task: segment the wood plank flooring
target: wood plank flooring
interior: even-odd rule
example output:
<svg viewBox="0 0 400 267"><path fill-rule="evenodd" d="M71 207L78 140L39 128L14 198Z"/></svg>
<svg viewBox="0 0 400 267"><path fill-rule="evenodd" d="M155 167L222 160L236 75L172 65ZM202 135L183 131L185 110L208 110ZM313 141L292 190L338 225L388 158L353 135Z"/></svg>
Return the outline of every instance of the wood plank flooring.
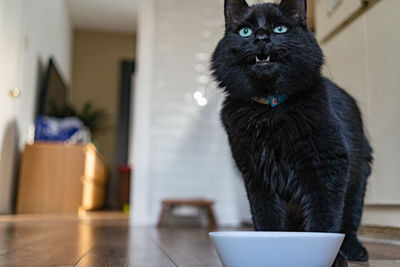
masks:
<svg viewBox="0 0 400 267"><path fill-rule="evenodd" d="M46 216L0 216L0 266L125 266L158 267L180 266L191 267L218 267L222 266L209 240L206 229L190 228L163 228L159 230L155 228L140 228L130 227L126 215L110 213L97 213L80 219L76 216L70 215ZM371 256L370 263L351 263L351 266L390 267L400 266L400 240L395 236L379 236L363 233L363 238Z"/></svg>

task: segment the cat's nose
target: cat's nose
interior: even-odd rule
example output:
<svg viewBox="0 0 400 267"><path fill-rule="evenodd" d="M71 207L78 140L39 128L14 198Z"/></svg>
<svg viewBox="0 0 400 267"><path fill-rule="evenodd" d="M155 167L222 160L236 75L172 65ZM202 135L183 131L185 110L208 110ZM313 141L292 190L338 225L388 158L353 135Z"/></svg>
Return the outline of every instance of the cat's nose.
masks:
<svg viewBox="0 0 400 267"><path fill-rule="evenodd" d="M258 43L262 42L265 43L269 42L269 38L268 35L264 34L258 34L257 36L256 34L255 41Z"/></svg>

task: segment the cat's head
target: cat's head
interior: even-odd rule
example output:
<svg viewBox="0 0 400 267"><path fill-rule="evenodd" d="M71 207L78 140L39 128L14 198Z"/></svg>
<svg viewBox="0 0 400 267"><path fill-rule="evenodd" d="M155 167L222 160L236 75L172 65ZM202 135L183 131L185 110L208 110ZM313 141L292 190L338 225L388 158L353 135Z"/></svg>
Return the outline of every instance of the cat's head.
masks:
<svg viewBox="0 0 400 267"><path fill-rule="evenodd" d="M267 3L250 6L243 0L225 0L225 34L215 50L212 59L213 74L220 86L229 94L236 97L243 97L266 96L272 93L282 93L289 94L304 88L314 80L320 77L320 70L323 63L323 55L313 35L308 28L306 22L306 0L282 0L279 4Z"/></svg>

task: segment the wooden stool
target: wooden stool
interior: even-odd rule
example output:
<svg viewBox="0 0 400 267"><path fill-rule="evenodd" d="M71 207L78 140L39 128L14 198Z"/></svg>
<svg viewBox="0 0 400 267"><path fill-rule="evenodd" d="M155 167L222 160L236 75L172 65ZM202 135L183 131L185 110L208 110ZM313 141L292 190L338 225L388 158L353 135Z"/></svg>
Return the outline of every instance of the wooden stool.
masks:
<svg viewBox="0 0 400 267"><path fill-rule="evenodd" d="M174 208L178 206L190 206L194 207L203 208L207 210L208 217L209 221L209 226L212 230L213 229L217 228L217 224L215 218L212 205L213 206L214 202L209 200L201 199L166 199L162 201L162 208L157 227L161 227L165 216L167 211Z"/></svg>

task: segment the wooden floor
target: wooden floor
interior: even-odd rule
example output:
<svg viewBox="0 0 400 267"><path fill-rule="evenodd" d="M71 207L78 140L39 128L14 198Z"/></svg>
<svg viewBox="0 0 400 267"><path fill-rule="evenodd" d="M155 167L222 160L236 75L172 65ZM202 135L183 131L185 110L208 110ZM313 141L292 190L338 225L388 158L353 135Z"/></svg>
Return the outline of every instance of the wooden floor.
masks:
<svg viewBox="0 0 400 267"><path fill-rule="evenodd" d="M73 215L55 216L0 216L0 266L134 266L153 267L186 266L191 267L202 266L207 267L222 266L210 242L205 229L187 228L166 228L159 230L155 228L139 228L129 227L127 216L119 214L95 214L79 219ZM352 263L351 266L364 266L385 267L400 266L400 237L392 234L386 236L366 229L363 238L371 256L370 264L360 264Z"/></svg>

